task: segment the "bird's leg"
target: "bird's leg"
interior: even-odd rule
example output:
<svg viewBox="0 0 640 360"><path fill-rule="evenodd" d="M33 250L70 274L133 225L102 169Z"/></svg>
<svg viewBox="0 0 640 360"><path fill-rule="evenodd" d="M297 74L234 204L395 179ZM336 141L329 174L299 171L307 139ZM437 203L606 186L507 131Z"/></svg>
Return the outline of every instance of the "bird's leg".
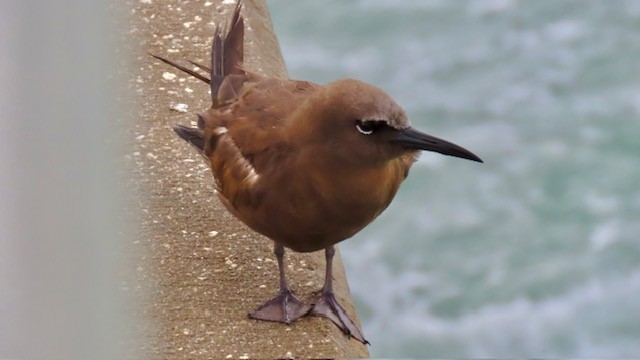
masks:
<svg viewBox="0 0 640 360"><path fill-rule="evenodd" d="M281 244L275 243L274 250L277 260L279 269L280 289L280 294L249 314L249 318L277 322L282 322L288 324L297 319L307 314L311 308L311 306L300 301L292 294L287 285L285 274L284 259L284 248Z"/></svg>
<svg viewBox="0 0 640 360"><path fill-rule="evenodd" d="M364 337L360 329L349 317L344 309L335 298L332 286L333 279L332 274L332 264L335 251L334 245L325 249L326 263L326 269L325 282L320 295L314 303L310 313L311 315L328 317L346 334L353 337L361 342L365 344L370 344Z"/></svg>

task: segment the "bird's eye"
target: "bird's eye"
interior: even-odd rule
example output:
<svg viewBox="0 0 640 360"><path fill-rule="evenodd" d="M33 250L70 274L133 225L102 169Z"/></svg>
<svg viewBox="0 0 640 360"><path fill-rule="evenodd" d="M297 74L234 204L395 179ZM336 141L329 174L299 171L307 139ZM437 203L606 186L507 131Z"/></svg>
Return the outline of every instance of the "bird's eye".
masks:
<svg viewBox="0 0 640 360"><path fill-rule="evenodd" d="M369 122L359 121L357 122L356 123L356 127L359 132L365 135L369 135L373 133L374 129L373 123Z"/></svg>

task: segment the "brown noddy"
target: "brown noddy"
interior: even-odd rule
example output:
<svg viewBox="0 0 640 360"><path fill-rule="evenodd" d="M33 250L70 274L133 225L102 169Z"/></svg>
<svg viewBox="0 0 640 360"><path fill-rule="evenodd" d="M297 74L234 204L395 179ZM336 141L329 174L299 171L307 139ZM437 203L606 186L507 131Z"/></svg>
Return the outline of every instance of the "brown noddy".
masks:
<svg viewBox="0 0 640 360"><path fill-rule="evenodd" d="M218 26L214 34L210 66L190 62L199 69L208 72L207 76L159 56L152 56L209 84L213 106L198 118L197 128L178 125L174 129L177 134L196 148L209 165L214 175L216 192L222 202L231 213L254 230L272 239L279 268L280 290L278 295L251 313L250 318L288 323L308 314L328 317L348 335L368 344L361 331L334 297L332 286L332 262L335 244L351 237L375 219L390 203L421 151L430 151L480 162L480 158L458 145L424 133L412 127L404 110L383 90L358 80L342 79L323 86L310 82L264 77L247 71L242 65L244 54L244 22L240 12L243 4L239 0L227 31ZM294 296L287 285L283 262L285 247L297 252L311 252L324 249L326 256L326 273L324 285L313 304L305 304Z"/></svg>

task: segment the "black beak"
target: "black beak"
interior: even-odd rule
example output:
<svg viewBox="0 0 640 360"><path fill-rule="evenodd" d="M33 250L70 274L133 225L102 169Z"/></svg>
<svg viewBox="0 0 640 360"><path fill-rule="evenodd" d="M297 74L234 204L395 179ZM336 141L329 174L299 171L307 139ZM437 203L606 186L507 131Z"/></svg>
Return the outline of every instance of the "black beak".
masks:
<svg viewBox="0 0 640 360"><path fill-rule="evenodd" d="M411 127L410 127L396 131L395 137L393 137L390 141L411 149L431 151L441 153L441 154L453 156L483 163L483 162L479 157L467 150L457 145L444 140L421 132Z"/></svg>

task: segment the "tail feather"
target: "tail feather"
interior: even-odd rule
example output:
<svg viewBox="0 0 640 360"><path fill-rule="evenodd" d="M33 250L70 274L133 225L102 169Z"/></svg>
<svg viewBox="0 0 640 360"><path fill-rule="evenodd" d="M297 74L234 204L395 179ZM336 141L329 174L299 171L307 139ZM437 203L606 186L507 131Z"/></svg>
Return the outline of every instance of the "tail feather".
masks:
<svg viewBox="0 0 640 360"><path fill-rule="evenodd" d="M193 65L199 69L210 73L210 79L195 71L187 68L167 59L149 53L149 55L190 75L210 84L213 107L215 108L218 104L218 93L223 82L228 75L243 75L245 72L242 66L244 53L244 20L240 13L243 4L243 0L238 0L237 4L234 10L233 16L227 31L220 26L216 27L212 44L211 63L211 68L196 62L188 61ZM204 136L205 119L199 115L198 118L198 128L177 125L173 129L178 136L192 145L204 156L205 141Z"/></svg>
<svg viewBox="0 0 640 360"><path fill-rule="evenodd" d="M226 37L224 47L224 75L236 74L241 75L246 73L238 66L242 64L244 57L244 20L240 14L240 12L242 5L242 0L239 0L232 19L230 29Z"/></svg>
<svg viewBox="0 0 640 360"><path fill-rule="evenodd" d="M224 60L224 46L225 38L221 35L222 30L219 25L215 30L211 53L211 61L210 76L211 78L210 85L212 101L215 105L218 91L224 79L223 58Z"/></svg>
<svg viewBox="0 0 640 360"><path fill-rule="evenodd" d="M147 53L151 56L178 69L203 81L207 83L210 83L210 79L209 79L202 75L194 71L184 67L176 63L169 60L153 54L149 53Z"/></svg>
<svg viewBox="0 0 640 360"><path fill-rule="evenodd" d="M243 61L244 51L244 20L240 13L243 4L243 0L238 0L230 25L229 30L224 36L223 29L219 26L216 28L212 45L211 62L210 76L211 80L210 84L211 90L212 102L216 104L217 95L221 85L225 77L232 74L237 74L241 75L246 73L241 66ZM201 68L201 65L193 64Z"/></svg>
<svg viewBox="0 0 640 360"><path fill-rule="evenodd" d="M200 153L204 154L204 149L205 145L204 134L202 130L196 128L188 127L180 125L176 125L173 129L178 136L192 145L200 151Z"/></svg>
<svg viewBox="0 0 640 360"><path fill-rule="evenodd" d="M245 74L242 65L244 57L244 20L240 13L243 4L243 0L238 0L230 23L229 30L226 34L221 26L216 27L212 46L211 61L211 68L193 61L188 61L200 69L206 71L210 74L210 79L193 70L187 68L165 58L149 53L153 57L182 71L203 81L210 84L212 101L215 106L219 89L226 76L234 74Z"/></svg>
<svg viewBox="0 0 640 360"><path fill-rule="evenodd" d="M212 70L208 67L202 64L189 60L188 60L190 63L199 68L202 70L207 71L205 72L210 73L211 71Z"/></svg>

